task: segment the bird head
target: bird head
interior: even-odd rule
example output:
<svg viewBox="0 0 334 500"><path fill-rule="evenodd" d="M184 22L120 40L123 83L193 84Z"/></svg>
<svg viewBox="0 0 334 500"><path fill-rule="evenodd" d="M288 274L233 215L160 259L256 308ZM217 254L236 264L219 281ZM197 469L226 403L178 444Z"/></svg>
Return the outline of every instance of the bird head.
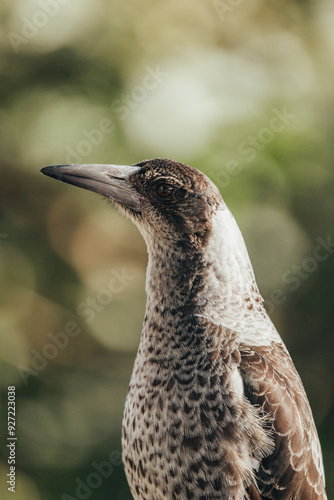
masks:
<svg viewBox="0 0 334 500"><path fill-rule="evenodd" d="M166 159L146 160L131 166L102 165L97 164L75 165L63 165L49 166L42 169L42 173L62 181L97 193L105 197L115 205L138 226L148 245L153 241L165 240L167 244L181 247L188 246L198 247L203 245L210 231L213 212L223 203L221 195L215 185L202 173L196 169L181 163Z"/></svg>
<svg viewBox="0 0 334 500"><path fill-rule="evenodd" d="M241 323L236 326L242 328L253 342L262 341L266 336L269 328L273 328L262 307L262 299L258 291L248 253L241 233L233 216L226 206L217 187L202 173L196 169L181 163L166 159L155 159L140 162L131 166L104 165L98 164L48 166L42 169L42 173L60 180L97 193L108 199L136 224L146 241L149 257L147 280L148 296L155 297L157 302L171 305L170 289L180 290L184 301L192 297L201 309L200 315L209 321L227 328L236 328L235 317L243 318ZM259 317L255 334L248 317L256 310ZM180 294L174 295L174 299L180 301ZM248 308L252 299L252 312ZM188 312L193 310L188 306Z"/></svg>

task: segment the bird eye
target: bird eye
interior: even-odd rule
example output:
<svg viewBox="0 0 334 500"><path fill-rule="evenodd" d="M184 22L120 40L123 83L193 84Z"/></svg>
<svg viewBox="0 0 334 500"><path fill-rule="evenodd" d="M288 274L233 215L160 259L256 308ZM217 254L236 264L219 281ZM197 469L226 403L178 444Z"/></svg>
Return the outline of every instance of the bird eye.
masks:
<svg viewBox="0 0 334 500"><path fill-rule="evenodd" d="M173 186L166 184L160 184L157 188L157 192L160 197L162 198L166 198L171 197L175 190Z"/></svg>

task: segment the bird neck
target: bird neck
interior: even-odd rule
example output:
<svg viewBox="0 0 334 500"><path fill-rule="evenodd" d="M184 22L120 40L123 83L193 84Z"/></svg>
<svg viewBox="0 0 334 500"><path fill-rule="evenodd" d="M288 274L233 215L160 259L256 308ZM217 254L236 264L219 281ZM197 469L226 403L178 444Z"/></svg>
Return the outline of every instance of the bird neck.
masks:
<svg viewBox="0 0 334 500"><path fill-rule="evenodd" d="M210 234L204 247L200 249L189 248L169 247L158 242L152 243L148 246L149 257L146 288L147 294L147 316L154 317L158 323L171 325L182 322L187 323L195 317L222 328L235 331L245 343L253 345L267 345L272 338L278 338L275 330L263 306L263 300L257 287L252 267L243 238L234 218L226 207L221 207L213 216Z"/></svg>
<svg viewBox="0 0 334 500"><path fill-rule="evenodd" d="M163 249L160 247L158 251L149 252L146 287L147 297L147 305L162 309L182 311L184 315L197 312L200 306L197 300L203 277L204 267L202 260L202 256L200 252L193 253L173 248L167 248Z"/></svg>

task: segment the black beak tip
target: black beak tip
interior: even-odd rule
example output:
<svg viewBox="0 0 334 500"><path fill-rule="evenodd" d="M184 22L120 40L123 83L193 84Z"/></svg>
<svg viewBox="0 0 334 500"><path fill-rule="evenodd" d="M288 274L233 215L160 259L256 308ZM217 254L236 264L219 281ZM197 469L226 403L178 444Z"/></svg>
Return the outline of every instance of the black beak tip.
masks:
<svg viewBox="0 0 334 500"><path fill-rule="evenodd" d="M40 170L40 174L41 173L45 175L54 177L57 169L59 167L69 166L67 165L51 165L53 166L48 166L44 167Z"/></svg>
<svg viewBox="0 0 334 500"><path fill-rule="evenodd" d="M50 166L45 166L47 167L43 167L40 171L40 173L44 174L45 175L49 175L50 169L52 169L52 167Z"/></svg>

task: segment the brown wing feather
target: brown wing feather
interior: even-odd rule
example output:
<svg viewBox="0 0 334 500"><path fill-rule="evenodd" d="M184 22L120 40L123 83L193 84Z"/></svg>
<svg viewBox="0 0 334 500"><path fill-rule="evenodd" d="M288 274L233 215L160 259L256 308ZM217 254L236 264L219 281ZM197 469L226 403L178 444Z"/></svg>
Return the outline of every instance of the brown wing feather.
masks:
<svg viewBox="0 0 334 500"><path fill-rule="evenodd" d="M244 381L246 395L253 405L257 405L261 407L263 414L268 415L272 423L272 430L275 442L275 449L273 453L262 461L258 474L258 485L262 498L275 499L289 499L326 500L321 450L311 410L300 378L284 345L272 342L271 346L241 346L241 363L240 368Z"/></svg>
<svg viewBox="0 0 334 500"><path fill-rule="evenodd" d="M245 498L245 500L262 500L262 497L257 488L252 483L247 489L247 495Z"/></svg>

